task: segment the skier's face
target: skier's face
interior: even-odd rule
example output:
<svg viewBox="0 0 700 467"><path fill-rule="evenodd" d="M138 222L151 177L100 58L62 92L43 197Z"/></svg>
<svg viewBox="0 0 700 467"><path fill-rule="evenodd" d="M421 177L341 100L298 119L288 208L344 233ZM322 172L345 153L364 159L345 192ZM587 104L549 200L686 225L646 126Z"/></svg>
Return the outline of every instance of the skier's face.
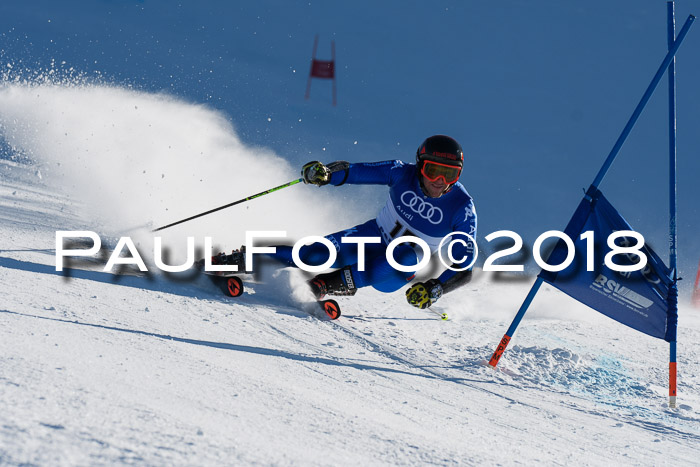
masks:
<svg viewBox="0 0 700 467"><path fill-rule="evenodd" d="M443 195L448 186L445 182L443 177L438 177L435 181L431 181L423 175L421 175L422 179L422 184L426 195L432 198L437 198Z"/></svg>
<svg viewBox="0 0 700 467"><path fill-rule="evenodd" d="M450 185L455 183L459 178L461 171L461 167L431 160L425 160L420 166L421 183L424 188L424 194L432 198L437 198L441 196L448 190Z"/></svg>

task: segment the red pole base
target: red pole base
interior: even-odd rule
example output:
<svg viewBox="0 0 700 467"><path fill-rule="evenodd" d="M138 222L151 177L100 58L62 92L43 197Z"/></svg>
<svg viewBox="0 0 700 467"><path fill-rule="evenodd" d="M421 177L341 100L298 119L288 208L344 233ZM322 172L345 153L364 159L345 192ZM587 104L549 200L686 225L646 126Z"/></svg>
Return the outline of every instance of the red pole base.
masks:
<svg viewBox="0 0 700 467"><path fill-rule="evenodd" d="M674 408L676 407L677 385L677 362L669 362L669 407Z"/></svg>
<svg viewBox="0 0 700 467"><path fill-rule="evenodd" d="M503 353L507 347L510 341L511 336L505 334L491 358L488 364L495 368L497 365Z"/></svg>

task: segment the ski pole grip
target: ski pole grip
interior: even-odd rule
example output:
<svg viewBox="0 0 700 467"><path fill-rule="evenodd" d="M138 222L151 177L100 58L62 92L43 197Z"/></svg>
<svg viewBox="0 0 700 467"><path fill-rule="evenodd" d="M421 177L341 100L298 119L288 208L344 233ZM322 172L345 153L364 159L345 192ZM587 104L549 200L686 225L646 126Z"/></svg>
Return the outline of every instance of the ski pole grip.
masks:
<svg viewBox="0 0 700 467"><path fill-rule="evenodd" d="M488 364L494 368L496 367L503 353L507 347L510 341L511 337L507 334L505 334L499 343L499 344L492 356Z"/></svg>

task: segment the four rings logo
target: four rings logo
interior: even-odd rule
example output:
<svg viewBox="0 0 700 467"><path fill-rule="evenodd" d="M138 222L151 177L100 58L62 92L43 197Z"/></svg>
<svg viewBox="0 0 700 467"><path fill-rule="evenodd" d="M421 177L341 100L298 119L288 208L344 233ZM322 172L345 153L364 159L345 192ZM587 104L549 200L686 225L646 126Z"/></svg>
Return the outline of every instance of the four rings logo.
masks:
<svg viewBox="0 0 700 467"><path fill-rule="evenodd" d="M436 207L420 198L415 192L409 191L405 191L401 196L402 203L416 213L433 224L439 224L443 218L443 213L440 208Z"/></svg>

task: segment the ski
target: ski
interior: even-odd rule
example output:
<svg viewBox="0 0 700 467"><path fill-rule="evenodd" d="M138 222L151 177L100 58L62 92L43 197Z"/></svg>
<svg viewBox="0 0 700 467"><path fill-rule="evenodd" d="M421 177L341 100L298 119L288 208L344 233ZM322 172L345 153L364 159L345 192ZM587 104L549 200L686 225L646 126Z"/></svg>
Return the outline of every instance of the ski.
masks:
<svg viewBox="0 0 700 467"><path fill-rule="evenodd" d="M242 280L237 276L226 276L204 273L225 295L234 298L241 296L244 291L244 286Z"/></svg>
<svg viewBox="0 0 700 467"><path fill-rule="evenodd" d="M205 275L227 296L233 298L240 297L244 291L244 285L242 279L240 277L233 275L223 275L204 272ZM321 299L316 302L329 319L334 320L338 319L341 315L341 309L337 301L330 299Z"/></svg>
<svg viewBox="0 0 700 467"><path fill-rule="evenodd" d="M317 301L317 302L328 317L332 320L338 319L341 315L341 310L339 304L335 300L331 299L322 299Z"/></svg>

